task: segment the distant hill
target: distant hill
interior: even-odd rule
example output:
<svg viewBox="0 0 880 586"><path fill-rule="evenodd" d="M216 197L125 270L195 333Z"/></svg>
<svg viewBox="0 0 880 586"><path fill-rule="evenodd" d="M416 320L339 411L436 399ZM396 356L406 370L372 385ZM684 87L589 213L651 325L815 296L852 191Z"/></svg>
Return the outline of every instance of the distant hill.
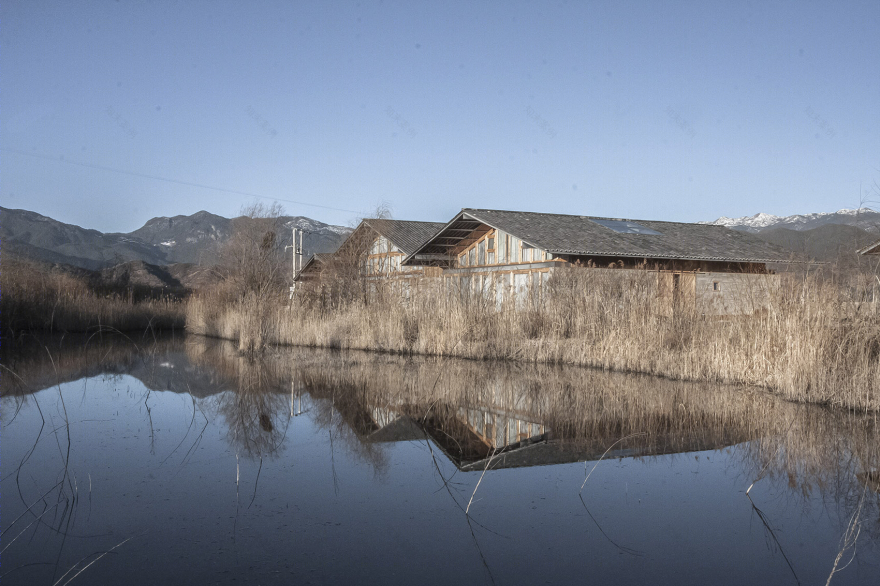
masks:
<svg viewBox="0 0 880 586"><path fill-rule="evenodd" d="M233 220L203 211L188 216L163 217L150 219L144 226L130 233L104 233L57 221L34 212L0 207L0 242L4 252L35 260L51 263L62 263L92 270L100 270L131 261L140 261L151 265L162 266L180 263L208 266L216 264L218 248L229 239ZM305 259L318 252L332 252L351 231L349 228L327 224L301 216L293 217L288 216L281 219L285 228L281 235L282 245L290 244L292 238L290 229L294 226L304 230L303 245Z"/></svg>
<svg viewBox="0 0 880 586"><path fill-rule="evenodd" d="M75 225L63 223L30 211L0 208L0 244L4 253L13 253L26 258L52 263L62 263L93 270L97 270L127 260L141 260L153 264L168 264L161 250L138 239L122 234L104 234L96 230L85 229Z"/></svg>
<svg viewBox="0 0 880 586"><path fill-rule="evenodd" d="M857 251L880 238L880 213L867 207L856 210L844 209L831 213L809 213L782 217L764 213L736 218L722 217L714 221L701 223L727 226L732 229L749 232L766 241L783 247L813 260L836 263L842 266L852 266L858 262Z"/></svg>
<svg viewBox="0 0 880 586"><path fill-rule="evenodd" d="M47 275L64 275L72 278L84 286L98 291L117 293L133 290L140 295L162 295L183 296L193 291L217 284L221 281L221 276L215 267L200 266L189 263L178 263L163 266L146 263L142 261L130 261L100 270L87 269L64 263L50 262L21 256L15 253L11 253L4 248L2 255L2 267L6 277L13 278L22 271L37 272Z"/></svg>
<svg viewBox="0 0 880 586"><path fill-rule="evenodd" d="M836 262L854 260L857 255L857 251L880 238L877 233L873 233L855 226L838 224L826 224L815 228L804 230L796 230L785 228L771 228L757 232L755 236L763 240L793 251L814 260L829 262Z"/></svg>
<svg viewBox="0 0 880 586"><path fill-rule="evenodd" d="M107 268L95 273L101 283L113 287L139 287L157 290L161 289L176 294L199 289L218 283L220 279L218 273L214 271L213 267L201 266L190 263L178 263L162 266L149 264L142 261L131 261Z"/></svg>

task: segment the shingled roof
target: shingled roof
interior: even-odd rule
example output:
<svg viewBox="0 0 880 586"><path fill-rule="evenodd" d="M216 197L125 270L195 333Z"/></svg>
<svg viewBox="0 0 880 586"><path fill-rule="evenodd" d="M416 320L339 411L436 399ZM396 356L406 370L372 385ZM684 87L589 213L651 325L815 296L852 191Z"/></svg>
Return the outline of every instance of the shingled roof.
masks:
<svg viewBox="0 0 880 586"><path fill-rule="evenodd" d="M302 268L298 271L294 277L294 281L299 281L302 277L320 269L320 266L329 263L333 255L332 253L314 253Z"/></svg>
<svg viewBox="0 0 880 586"><path fill-rule="evenodd" d="M717 225L612 218L572 215L465 208L431 238L407 257L404 264L416 255L447 255L481 223L503 231L523 240L527 244L557 255L736 262L786 262L792 260L792 252L748 234Z"/></svg>
<svg viewBox="0 0 880 586"><path fill-rule="evenodd" d="M386 238L405 254L409 255L413 253L423 244L437 232L444 227L445 223L398 220L384 219L366 219L362 222Z"/></svg>
<svg viewBox="0 0 880 586"><path fill-rule="evenodd" d="M858 254L865 255L880 255L880 241L878 241L858 251Z"/></svg>

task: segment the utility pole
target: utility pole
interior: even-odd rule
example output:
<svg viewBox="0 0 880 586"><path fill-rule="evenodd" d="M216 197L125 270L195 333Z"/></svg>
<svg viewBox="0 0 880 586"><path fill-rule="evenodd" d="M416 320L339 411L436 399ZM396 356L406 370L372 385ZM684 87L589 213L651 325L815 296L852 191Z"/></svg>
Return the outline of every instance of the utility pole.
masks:
<svg viewBox="0 0 880 586"><path fill-rule="evenodd" d="M299 272L302 268L302 262L303 250L302 243L303 231L298 229L294 226L292 229L292 245L285 247L285 250L289 249L293 249L292 254L292 280L290 290L290 298L292 299L295 289L296 284L294 280ZM297 243L297 235L299 235L299 240Z"/></svg>

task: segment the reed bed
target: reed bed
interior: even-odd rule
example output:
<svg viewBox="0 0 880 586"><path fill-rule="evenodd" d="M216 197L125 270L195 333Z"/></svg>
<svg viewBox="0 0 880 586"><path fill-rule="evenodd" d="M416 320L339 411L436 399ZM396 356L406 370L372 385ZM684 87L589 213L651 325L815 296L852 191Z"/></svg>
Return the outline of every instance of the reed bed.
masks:
<svg viewBox="0 0 880 586"><path fill-rule="evenodd" d="M271 344L358 349L398 353L580 365L615 371L644 373L682 380L732 383L765 387L790 400L876 412L880 404L880 320L863 292L817 276L786 274L764 281L752 295L761 300L758 310L748 315L720 316L681 306L674 311L657 295L656 274L649 271L574 269L556 271L539 298L535 295L525 303L509 299L499 305L478 295L465 295L431 286L403 288L388 287L376 294L357 296L345 303L327 303L325 299L278 300L259 304L247 299L229 302L207 295L193 297L186 306L189 332L239 341L241 351L255 350Z"/></svg>
<svg viewBox="0 0 880 586"><path fill-rule="evenodd" d="M30 263L4 258L0 283L0 312L4 333L13 333L28 330L44 330L58 332L86 332L112 328L120 331L182 329L185 324L184 305L180 300L170 297L139 299L125 290L100 292L90 283L87 277L40 267Z"/></svg>

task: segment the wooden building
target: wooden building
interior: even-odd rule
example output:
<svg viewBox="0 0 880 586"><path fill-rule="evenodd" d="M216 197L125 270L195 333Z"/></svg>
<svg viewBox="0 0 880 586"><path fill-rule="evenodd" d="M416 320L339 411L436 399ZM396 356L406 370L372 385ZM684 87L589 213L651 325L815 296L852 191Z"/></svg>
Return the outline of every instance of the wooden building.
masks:
<svg viewBox="0 0 880 586"><path fill-rule="evenodd" d="M363 278L370 282L383 278L409 279L427 274L439 274L439 270L425 265L402 266L402 260L409 256L420 259L415 253L418 247L445 225L442 223L383 219L364 219L334 253L313 255L293 280L298 283L318 283L325 287L330 281L341 279Z"/></svg>
<svg viewBox="0 0 880 586"><path fill-rule="evenodd" d="M435 266L444 268L442 275L448 288L493 297L499 305L511 296L519 300L538 295L555 269L566 264L576 264L594 269L655 271L658 295L697 306L704 313L729 314L751 313L761 308L766 297L759 292L770 280L767 263L783 263L792 260L792 253L748 234L717 225L621 219L571 215L478 209L464 209L404 259L403 267Z"/></svg>
<svg viewBox="0 0 880 586"><path fill-rule="evenodd" d="M402 266L403 259L411 255L418 258L415 251L445 225L441 223L384 219L365 219L340 247L339 253L345 254L347 244L351 243L368 252L362 262L362 272L367 275L404 277L409 276L419 276L425 274L425 264Z"/></svg>
<svg viewBox="0 0 880 586"><path fill-rule="evenodd" d="M308 261L297 274L294 279L295 282L307 282L319 280L323 277L325 273L329 268L333 257L332 253L315 253Z"/></svg>

